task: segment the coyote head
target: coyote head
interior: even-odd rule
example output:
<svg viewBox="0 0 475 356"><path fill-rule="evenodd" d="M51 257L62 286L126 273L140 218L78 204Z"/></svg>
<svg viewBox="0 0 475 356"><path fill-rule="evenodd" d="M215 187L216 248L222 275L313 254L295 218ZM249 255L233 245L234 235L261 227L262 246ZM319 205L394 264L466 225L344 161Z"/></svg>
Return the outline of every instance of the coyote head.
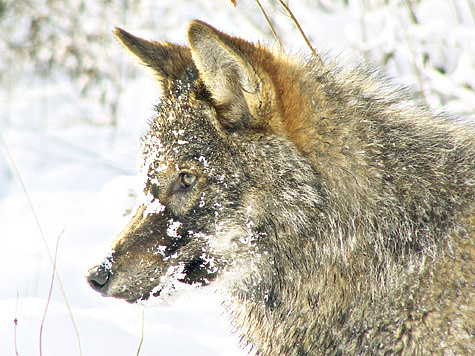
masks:
<svg viewBox="0 0 475 356"><path fill-rule="evenodd" d="M285 78L285 73L274 75L274 56L264 48L224 34L198 20L189 25L188 38L190 48L174 44L153 42L138 38L120 29L115 32L118 39L141 63L150 68L161 86L163 94L149 131L143 139L142 149L144 184L144 199L134 216L113 244L111 255L102 263L89 270L88 283L100 293L133 302L154 296L164 300L184 287L208 285L225 272L246 271L252 276L272 248L284 248L286 241L276 244L274 235L277 224L289 230L303 228L304 215L311 221L308 211L316 211L322 200L314 171L287 137L292 130L298 136L299 128L283 127L281 117L296 107L284 107L282 95L296 95L297 88L278 89L277 78ZM273 215L276 210L283 212L278 219Z"/></svg>

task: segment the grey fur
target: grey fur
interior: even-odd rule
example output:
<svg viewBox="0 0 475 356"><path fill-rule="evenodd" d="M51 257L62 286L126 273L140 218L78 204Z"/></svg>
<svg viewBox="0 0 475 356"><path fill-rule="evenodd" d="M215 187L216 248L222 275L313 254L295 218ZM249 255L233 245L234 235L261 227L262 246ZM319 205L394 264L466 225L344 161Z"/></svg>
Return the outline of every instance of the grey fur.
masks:
<svg viewBox="0 0 475 356"><path fill-rule="evenodd" d="M345 69L326 61L325 67L311 59L306 62L221 33L205 23L193 21L188 29L191 52L179 46L145 41L118 29L116 35L129 50L155 71L165 91L143 145L147 201L114 243L112 255L102 264L91 269L88 282L104 295L135 301L154 296L165 299L181 286L216 284L225 295L235 325L245 344L250 343L260 355L475 355L475 244L475 134L473 125L425 109L407 92L375 72L359 68ZM179 53L182 63L167 64L167 59Z"/></svg>

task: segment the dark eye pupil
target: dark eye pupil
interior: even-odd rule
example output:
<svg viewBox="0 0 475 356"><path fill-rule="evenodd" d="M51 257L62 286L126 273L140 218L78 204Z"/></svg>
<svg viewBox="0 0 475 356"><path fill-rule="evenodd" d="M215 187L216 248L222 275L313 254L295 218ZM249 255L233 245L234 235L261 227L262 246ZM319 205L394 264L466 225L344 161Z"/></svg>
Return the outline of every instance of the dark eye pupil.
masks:
<svg viewBox="0 0 475 356"><path fill-rule="evenodd" d="M191 186L192 186L196 179L196 176L192 174L188 173L182 173L181 176L181 183L182 187L187 188Z"/></svg>

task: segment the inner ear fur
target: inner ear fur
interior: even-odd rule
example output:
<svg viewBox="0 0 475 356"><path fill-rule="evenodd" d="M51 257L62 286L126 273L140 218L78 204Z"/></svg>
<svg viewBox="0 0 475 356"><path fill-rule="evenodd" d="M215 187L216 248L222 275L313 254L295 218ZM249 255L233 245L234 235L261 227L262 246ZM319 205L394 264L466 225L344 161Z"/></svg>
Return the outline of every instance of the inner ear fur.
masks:
<svg viewBox="0 0 475 356"><path fill-rule="evenodd" d="M114 32L115 36L121 43L134 57L138 59L140 63L150 68L160 83L164 92L167 93L175 86L178 81L184 81L190 73L197 71L193 61L189 47L167 42L161 42L149 41L135 36L120 28L116 28Z"/></svg>
<svg viewBox="0 0 475 356"><path fill-rule="evenodd" d="M246 41L222 33L211 26L201 21L195 20L190 23L188 30L188 39L191 49L191 54L201 79L210 93L215 104L222 117L223 125L232 128L242 128L255 125L255 119L252 115L261 104L261 95L262 81L248 59L248 53L254 51L255 47Z"/></svg>

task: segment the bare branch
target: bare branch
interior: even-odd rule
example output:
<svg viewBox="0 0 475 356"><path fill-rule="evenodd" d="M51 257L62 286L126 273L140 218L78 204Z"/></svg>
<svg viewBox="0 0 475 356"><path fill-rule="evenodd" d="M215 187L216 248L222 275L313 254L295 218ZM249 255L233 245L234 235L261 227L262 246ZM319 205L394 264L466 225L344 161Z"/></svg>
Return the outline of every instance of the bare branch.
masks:
<svg viewBox="0 0 475 356"><path fill-rule="evenodd" d="M38 217L35 210L32 202L25 185L20 173L17 167L14 159L2 134L0 132L0 139L5 149L6 154L10 161L13 169L20 183L34 217L37 226L40 232L41 237L45 246L49 258L53 266L55 265L52 255L47 243L46 238ZM80 339L79 333L73 316L72 311L59 275L55 269L54 269L57 280L67 308L76 335L79 351L79 355L82 355Z"/></svg>
<svg viewBox="0 0 475 356"><path fill-rule="evenodd" d="M315 51L300 25L298 21L292 12L289 7L283 0L278 0L281 5L287 12L303 37L307 45L310 49L314 57L319 61L320 65L324 66L323 60L321 58L319 54Z"/></svg>
<svg viewBox="0 0 475 356"><path fill-rule="evenodd" d="M259 0L255 0L260 10L264 16L268 25L270 28L274 36L274 37L281 48L283 48L282 44L279 39L267 14L263 8Z"/></svg>

